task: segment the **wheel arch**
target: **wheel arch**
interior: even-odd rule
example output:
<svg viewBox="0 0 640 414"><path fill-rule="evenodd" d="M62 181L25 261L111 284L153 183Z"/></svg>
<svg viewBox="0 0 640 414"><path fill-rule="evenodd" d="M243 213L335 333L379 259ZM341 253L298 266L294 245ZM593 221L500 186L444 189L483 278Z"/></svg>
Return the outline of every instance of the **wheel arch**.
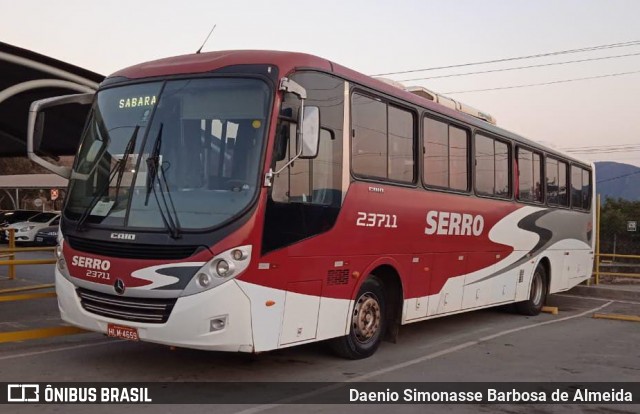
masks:
<svg viewBox="0 0 640 414"><path fill-rule="evenodd" d="M546 256L541 257L538 262L534 268L534 272L537 267L538 266L542 266L545 271L545 279L547 290L546 295L550 292L552 277L551 264L550 259Z"/></svg>
<svg viewBox="0 0 640 414"><path fill-rule="evenodd" d="M402 281L399 272L396 267L390 264L386 263L377 266L368 272L361 282L365 280L370 275L374 276L382 282L385 295L386 306L385 317L387 323L387 330L383 339L393 342L396 342L402 315L402 311L404 302L404 294Z"/></svg>

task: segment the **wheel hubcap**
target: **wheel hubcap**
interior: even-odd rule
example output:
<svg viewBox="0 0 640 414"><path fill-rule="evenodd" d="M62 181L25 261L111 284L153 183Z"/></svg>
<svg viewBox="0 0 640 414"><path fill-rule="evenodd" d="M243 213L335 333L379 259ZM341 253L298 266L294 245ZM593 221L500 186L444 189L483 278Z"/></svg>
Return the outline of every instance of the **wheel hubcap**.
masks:
<svg viewBox="0 0 640 414"><path fill-rule="evenodd" d="M370 340L375 337L380 327L381 315L380 306L376 296L371 293L364 293L358 300L355 305L352 319L353 327L353 331L357 340L362 343Z"/></svg>
<svg viewBox="0 0 640 414"><path fill-rule="evenodd" d="M542 290L542 280L540 275L537 273L534 277L533 286L533 290L532 294L533 298L533 303L537 305L541 303L543 293Z"/></svg>

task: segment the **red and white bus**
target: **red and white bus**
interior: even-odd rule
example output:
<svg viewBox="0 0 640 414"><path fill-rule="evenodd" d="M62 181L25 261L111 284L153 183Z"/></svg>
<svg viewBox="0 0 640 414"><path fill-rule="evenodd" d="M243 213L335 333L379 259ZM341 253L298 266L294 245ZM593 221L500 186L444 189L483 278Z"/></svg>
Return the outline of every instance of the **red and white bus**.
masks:
<svg viewBox="0 0 640 414"><path fill-rule="evenodd" d="M32 159L71 179L64 205L55 276L61 318L72 325L118 337L207 350L260 352L328 339L339 354L352 359L373 355L382 339L396 336L399 325L513 302L521 314L538 314L548 294L567 290L591 276L594 248L594 167L460 111L317 57L298 53L259 51L225 51L174 57L133 66L108 76L95 95L74 95L33 103L28 147ZM41 112L58 104L91 104L91 110L72 169L53 165L33 152L34 134Z"/></svg>

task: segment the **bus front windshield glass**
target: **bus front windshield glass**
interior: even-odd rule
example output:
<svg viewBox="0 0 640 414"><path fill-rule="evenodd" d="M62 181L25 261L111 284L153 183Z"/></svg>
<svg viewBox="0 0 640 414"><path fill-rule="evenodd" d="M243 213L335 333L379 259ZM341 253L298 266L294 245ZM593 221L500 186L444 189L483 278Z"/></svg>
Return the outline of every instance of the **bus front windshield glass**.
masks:
<svg viewBox="0 0 640 414"><path fill-rule="evenodd" d="M65 215L72 220L106 227L203 229L216 226L232 218L248 206L259 187L259 169L270 99L270 90L264 82L256 79L224 78L210 78L153 82L109 88L98 92L73 169Z"/></svg>

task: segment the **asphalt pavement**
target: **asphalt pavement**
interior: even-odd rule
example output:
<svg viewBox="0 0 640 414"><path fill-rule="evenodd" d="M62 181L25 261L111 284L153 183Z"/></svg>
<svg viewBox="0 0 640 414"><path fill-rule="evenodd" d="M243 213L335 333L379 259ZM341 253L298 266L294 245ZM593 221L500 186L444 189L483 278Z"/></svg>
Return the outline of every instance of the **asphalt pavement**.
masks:
<svg viewBox="0 0 640 414"><path fill-rule="evenodd" d="M547 305L558 307L559 313L527 317L511 313L501 308L476 311L402 326L397 343L384 343L373 357L357 361L348 361L335 357L323 342L254 355L176 349L154 344L114 340L95 333L89 333L18 342L0 344L0 381L21 382L98 381L135 381L192 382L204 381L319 382L527 382L620 382L640 380L640 323L592 318L594 313L640 315L640 288L616 289L628 292L616 297L598 296L603 287L588 287L550 296ZM127 411L146 413L169 412L189 413L282 412L333 413L342 411L384 413L391 409L395 412L503 412L514 413L537 412L601 412L634 413L640 411L639 406L573 405L458 405L454 406L378 405L295 405L297 396L291 395L290 404L253 405L243 404L208 406L203 405L127 406ZM60 325L55 298L15 302L0 302L0 332L56 325ZM82 406L12 405L7 412L26 413L112 413L117 407L105 405ZM16 283L52 283L52 265L20 267L17 282L0 281L0 290ZM29 254L41 257L50 253Z"/></svg>

